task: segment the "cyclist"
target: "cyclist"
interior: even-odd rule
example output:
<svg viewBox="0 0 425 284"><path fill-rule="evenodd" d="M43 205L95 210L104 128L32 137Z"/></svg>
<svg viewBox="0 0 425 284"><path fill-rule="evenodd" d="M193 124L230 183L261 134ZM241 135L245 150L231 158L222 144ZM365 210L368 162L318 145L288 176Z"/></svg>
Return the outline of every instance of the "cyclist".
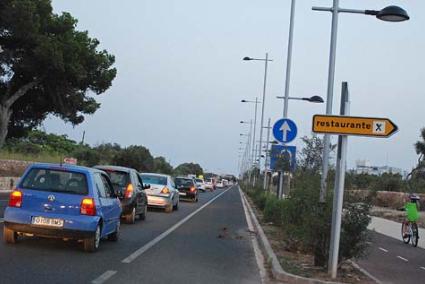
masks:
<svg viewBox="0 0 425 284"><path fill-rule="evenodd" d="M403 234L405 239L408 236L409 232L408 233L409 226L407 226L410 222L415 222L419 219L419 215L418 202L420 200L419 196L418 196L414 194L410 194L408 197L408 201L406 203L404 207L406 211L407 216L407 220L405 222L404 230Z"/></svg>

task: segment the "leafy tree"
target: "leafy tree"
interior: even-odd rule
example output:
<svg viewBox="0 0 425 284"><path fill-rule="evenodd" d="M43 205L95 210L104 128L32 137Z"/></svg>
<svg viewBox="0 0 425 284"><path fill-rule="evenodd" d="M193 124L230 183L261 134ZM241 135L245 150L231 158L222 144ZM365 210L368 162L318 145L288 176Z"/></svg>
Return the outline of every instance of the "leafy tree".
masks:
<svg viewBox="0 0 425 284"><path fill-rule="evenodd" d="M321 171L322 163L322 158L323 146L324 144L322 139L316 136L312 136L311 139L305 136L300 139L304 142L304 146L300 152L298 162L298 168L302 171L307 171L313 173L318 173Z"/></svg>
<svg viewBox="0 0 425 284"><path fill-rule="evenodd" d="M168 174L172 174L173 172L173 167L167 162L165 158L160 156L161 157L155 157L153 161L154 171L154 172L159 173Z"/></svg>
<svg viewBox="0 0 425 284"><path fill-rule="evenodd" d="M17 152L25 154L39 154L43 152L46 153L55 153L59 154L68 155L75 150L78 146L76 142L68 138L67 135L63 135L49 134L38 130L34 130L29 132L27 137L16 139L18 138L7 139L6 149L10 151Z"/></svg>
<svg viewBox="0 0 425 284"><path fill-rule="evenodd" d="M203 170L201 166L199 164L195 163L185 163L178 165L174 170L174 174L177 175L183 175L194 174L198 176L203 174Z"/></svg>
<svg viewBox="0 0 425 284"><path fill-rule="evenodd" d="M115 156L119 155L118 154L122 149L120 145L116 143L112 144L113 143L104 143L93 147L93 150L96 151L99 156L99 160L98 163L101 164L111 164L113 161Z"/></svg>
<svg viewBox="0 0 425 284"><path fill-rule="evenodd" d="M100 106L89 93L101 94L109 88L116 75L116 69L111 67L115 61L114 57L105 51L98 51L99 41L88 36L88 31L76 31L77 20L68 13L57 15L52 12L51 0L1 0L0 5L0 43L2 51L0 55L0 148L11 131L9 137L23 135L28 130L32 129L41 123L49 113L75 125L83 122L85 114L93 114Z"/></svg>
<svg viewBox="0 0 425 284"><path fill-rule="evenodd" d="M130 167L142 172L149 172L153 171L154 167L154 163L153 158L149 150L142 146L137 146L133 145L126 148L117 153L117 154L113 159L113 164L120 166Z"/></svg>

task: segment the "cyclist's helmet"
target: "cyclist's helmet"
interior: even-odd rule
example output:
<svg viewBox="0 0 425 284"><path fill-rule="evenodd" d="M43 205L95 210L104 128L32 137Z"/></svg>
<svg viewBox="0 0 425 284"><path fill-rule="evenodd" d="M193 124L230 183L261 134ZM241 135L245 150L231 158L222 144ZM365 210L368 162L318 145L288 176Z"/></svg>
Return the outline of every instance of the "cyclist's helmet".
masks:
<svg viewBox="0 0 425 284"><path fill-rule="evenodd" d="M412 202L416 202L420 200L420 197L418 195L414 194L410 194L409 197L410 201Z"/></svg>

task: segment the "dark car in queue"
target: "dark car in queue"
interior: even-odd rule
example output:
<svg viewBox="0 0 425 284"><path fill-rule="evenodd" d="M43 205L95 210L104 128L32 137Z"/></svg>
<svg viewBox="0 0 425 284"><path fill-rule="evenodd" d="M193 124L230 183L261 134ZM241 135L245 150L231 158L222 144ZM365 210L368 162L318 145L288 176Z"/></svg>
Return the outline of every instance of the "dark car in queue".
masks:
<svg viewBox="0 0 425 284"><path fill-rule="evenodd" d="M193 201L193 202L197 202L198 200L199 191L195 182L194 179L186 177L176 177L174 181L175 181L176 187L179 192L179 194L180 198L189 199Z"/></svg>
<svg viewBox="0 0 425 284"><path fill-rule="evenodd" d="M85 251L94 252L99 248L101 238L107 238L113 242L119 239L121 207L108 176L105 172L95 169L78 166L60 164L47 164L35 163L27 168L16 188L11 192L9 202L4 214L3 238L6 243L16 243L20 235L43 237L82 240Z"/></svg>
<svg viewBox="0 0 425 284"><path fill-rule="evenodd" d="M147 207L148 205L145 190L149 186L145 186L139 176L137 171L131 168L115 166L105 166L95 166L94 168L105 171L109 176L113 186L121 202L122 210L122 217L125 219L126 223L134 224L137 216L142 220L145 220L147 213Z"/></svg>

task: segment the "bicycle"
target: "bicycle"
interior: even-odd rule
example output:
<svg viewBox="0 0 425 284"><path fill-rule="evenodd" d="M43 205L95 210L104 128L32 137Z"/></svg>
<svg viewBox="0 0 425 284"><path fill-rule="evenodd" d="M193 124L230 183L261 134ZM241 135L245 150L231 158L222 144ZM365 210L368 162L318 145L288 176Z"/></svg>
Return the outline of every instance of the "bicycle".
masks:
<svg viewBox="0 0 425 284"><path fill-rule="evenodd" d="M419 235L418 227L416 222L406 221L405 220L402 224L401 234L402 234L403 243L408 244L410 241L412 246L417 247L418 243ZM408 226L408 228L406 231L406 226Z"/></svg>

